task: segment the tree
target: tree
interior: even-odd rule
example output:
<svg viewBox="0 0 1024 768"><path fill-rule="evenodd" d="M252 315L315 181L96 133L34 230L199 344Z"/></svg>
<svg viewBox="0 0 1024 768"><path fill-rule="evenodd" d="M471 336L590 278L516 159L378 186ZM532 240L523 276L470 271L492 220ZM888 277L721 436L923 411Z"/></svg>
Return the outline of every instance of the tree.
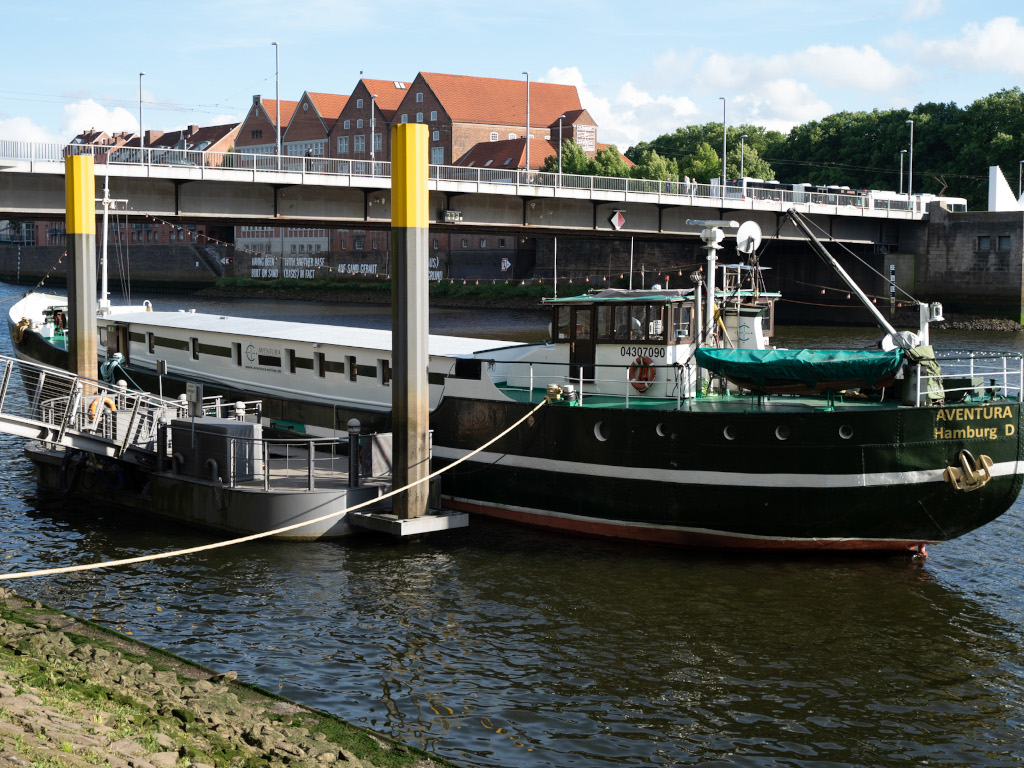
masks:
<svg viewBox="0 0 1024 768"><path fill-rule="evenodd" d="M566 138L562 143L562 173L588 175L595 175L592 161L575 141ZM540 168L541 172L558 173L558 159L557 154L546 157Z"/></svg>
<svg viewBox="0 0 1024 768"><path fill-rule="evenodd" d="M738 178L742 175L749 177L770 180L774 179L775 174L770 164L761 157L755 147L744 145L742 153L742 174L741 173L741 147L737 146L729 151L726 165L728 178Z"/></svg>
<svg viewBox="0 0 1024 768"><path fill-rule="evenodd" d="M693 154L683 160L679 166L680 172L698 183L709 183L711 178L720 177L721 171L721 159L708 143L702 142L696 148Z"/></svg>
<svg viewBox="0 0 1024 768"><path fill-rule="evenodd" d="M600 176L617 177L625 178L630 176L630 170L623 159L616 145L610 145L596 153L593 161L594 165L594 175Z"/></svg>
<svg viewBox="0 0 1024 768"><path fill-rule="evenodd" d="M653 150L645 150L634 159L635 165L631 170L630 174L633 178L663 181L668 180L677 180L679 176L679 170L676 161L664 158Z"/></svg>

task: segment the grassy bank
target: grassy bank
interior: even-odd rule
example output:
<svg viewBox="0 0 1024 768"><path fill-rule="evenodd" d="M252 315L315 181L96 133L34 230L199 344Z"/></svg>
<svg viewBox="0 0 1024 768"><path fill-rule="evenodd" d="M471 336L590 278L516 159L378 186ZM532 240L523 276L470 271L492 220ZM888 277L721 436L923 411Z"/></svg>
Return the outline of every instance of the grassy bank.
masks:
<svg viewBox="0 0 1024 768"><path fill-rule="evenodd" d="M236 680L233 672L219 674L100 627L26 600L0 587L0 760L0 765L30 765L42 768L75 768L82 766L230 767L235 768L342 765L353 768L454 768L453 764L318 711L297 704Z"/></svg>
<svg viewBox="0 0 1024 768"><path fill-rule="evenodd" d="M249 278L222 278L213 286L200 292L205 296L214 296L368 303L391 303L391 281L350 280L346 281L284 279L274 280L261 280ZM521 308L538 308L541 304L541 300L552 296L553 286L549 284L525 284L443 280L429 283L430 300L433 305L445 306ZM559 285L559 296L579 295L588 291L593 284Z"/></svg>

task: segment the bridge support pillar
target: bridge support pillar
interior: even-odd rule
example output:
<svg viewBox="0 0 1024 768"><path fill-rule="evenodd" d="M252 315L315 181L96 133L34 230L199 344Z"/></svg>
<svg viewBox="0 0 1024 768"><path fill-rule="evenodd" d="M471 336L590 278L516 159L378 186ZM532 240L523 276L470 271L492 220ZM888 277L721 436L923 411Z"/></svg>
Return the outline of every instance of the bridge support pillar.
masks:
<svg viewBox="0 0 1024 768"><path fill-rule="evenodd" d="M424 124L400 124L392 127L391 141L392 163L392 356L394 371L392 395L393 411L393 481L396 488L423 479L429 474L429 435L428 340L429 330L428 255L429 200L428 191L428 127ZM395 497L393 508L398 518L405 519L426 515L428 508L428 483L422 483Z"/></svg>
<svg viewBox="0 0 1024 768"><path fill-rule="evenodd" d="M84 155L70 155L65 158L66 234L68 248L67 289L69 306L68 343L68 359L70 371L80 376L92 379L98 379L97 357L96 284L96 197L93 157Z"/></svg>

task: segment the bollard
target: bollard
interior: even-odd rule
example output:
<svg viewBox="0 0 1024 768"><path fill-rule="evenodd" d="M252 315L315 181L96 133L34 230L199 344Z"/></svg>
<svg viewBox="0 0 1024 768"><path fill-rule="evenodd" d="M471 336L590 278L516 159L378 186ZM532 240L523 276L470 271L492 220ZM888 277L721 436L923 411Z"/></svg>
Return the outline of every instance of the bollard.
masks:
<svg viewBox="0 0 1024 768"><path fill-rule="evenodd" d="M349 420L347 425L349 440L349 479L348 486L352 488L358 487L359 483L359 438L361 426L358 419L353 418Z"/></svg>

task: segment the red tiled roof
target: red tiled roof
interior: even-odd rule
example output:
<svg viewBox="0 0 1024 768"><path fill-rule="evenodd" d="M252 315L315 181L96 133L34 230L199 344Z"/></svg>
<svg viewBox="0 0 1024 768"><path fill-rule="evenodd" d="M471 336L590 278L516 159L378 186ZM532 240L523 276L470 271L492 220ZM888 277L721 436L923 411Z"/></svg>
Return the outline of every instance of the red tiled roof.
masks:
<svg viewBox="0 0 1024 768"><path fill-rule="evenodd" d="M349 95L317 93L313 92L307 92L308 95L322 118L327 122L332 124L338 118L348 101ZM283 108L282 106L282 120L283 118Z"/></svg>
<svg viewBox="0 0 1024 768"><path fill-rule="evenodd" d="M506 80L434 73L419 73L455 123L470 123L526 125L527 85L525 80ZM548 126L567 110L582 109L575 86L536 82L530 82L530 126Z"/></svg>
<svg viewBox="0 0 1024 768"><path fill-rule="evenodd" d="M369 94L376 96L375 105L384 113L394 113L408 92L409 84L401 81L389 81L364 78L361 81Z"/></svg>
<svg viewBox="0 0 1024 768"><path fill-rule="evenodd" d="M482 142L475 145L457 164L461 166L482 167L494 169L526 169L526 142L524 138L492 142ZM534 137L530 143L530 165L533 170L539 168L547 157L557 154L557 147L549 141Z"/></svg>
<svg viewBox="0 0 1024 768"><path fill-rule="evenodd" d="M283 126L287 126L294 112L298 105L298 101L287 101L283 100L280 102L281 120ZM272 124L276 119L276 100L272 99L261 98L261 102L269 117Z"/></svg>
<svg viewBox="0 0 1024 768"><path fill-rule="evenodd" d="M205 141L212 145L221 140L237 128L240 124L235 123L222 125L202 127L194 126L184 130L165 133L151 145L155 147L175 148L184 136L188 149L193 149Z"/></svg>

